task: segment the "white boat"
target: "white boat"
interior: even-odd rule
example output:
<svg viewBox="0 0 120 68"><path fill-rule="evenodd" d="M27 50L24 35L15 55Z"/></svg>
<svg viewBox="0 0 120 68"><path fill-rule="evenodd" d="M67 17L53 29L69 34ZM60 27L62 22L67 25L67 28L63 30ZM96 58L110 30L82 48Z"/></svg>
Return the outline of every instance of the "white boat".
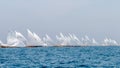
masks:
<svg viewBox="0 0 120 68"><path fill-rule="evenodd" d="M7 44L5 44L1 43L1 47L25 47L26 46L23 41L23 37L25 40L24 36L21 36L23 35L19 32L15 32L17 31L13 32L9 32L7 39Z"/></svg>

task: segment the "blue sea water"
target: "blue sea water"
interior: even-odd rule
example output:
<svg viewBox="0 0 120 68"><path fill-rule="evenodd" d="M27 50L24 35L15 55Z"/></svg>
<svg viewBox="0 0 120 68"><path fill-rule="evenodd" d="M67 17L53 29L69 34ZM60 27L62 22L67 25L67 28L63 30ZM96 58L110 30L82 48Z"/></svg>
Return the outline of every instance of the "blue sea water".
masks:
<svg viewBox="0 0 120 68"><path fill-rule="evenodd" d="M104 46L106 47L98 46L88 46L84 47L44 47L28 48L0 48L0 68L119 68L120 66L120 47L118 46Z"/></svg>

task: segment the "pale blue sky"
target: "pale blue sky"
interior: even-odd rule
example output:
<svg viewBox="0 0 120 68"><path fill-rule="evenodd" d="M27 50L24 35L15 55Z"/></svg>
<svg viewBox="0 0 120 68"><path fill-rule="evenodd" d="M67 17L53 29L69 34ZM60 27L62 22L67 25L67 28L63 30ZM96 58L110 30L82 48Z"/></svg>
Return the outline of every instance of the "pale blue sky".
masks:
<svg viewBox="0 0 120 68"><path fill-rule="evenodd" d="M47 33L51 36L55 36L53 35L60 33L58 32L69 33L75 33L76 35L81 37L82 36L86 34L91 37L94 37L98 39L102 39L106 36L110 37L119 41L120 39L120 16L120 8L119 10L120 4L120 0L1 0L0 3L0 39L5 41L7 33L11 30L17 30L21 32L26 35L26 29L28 28L35 32L41 36L46 33Z"/></svg>

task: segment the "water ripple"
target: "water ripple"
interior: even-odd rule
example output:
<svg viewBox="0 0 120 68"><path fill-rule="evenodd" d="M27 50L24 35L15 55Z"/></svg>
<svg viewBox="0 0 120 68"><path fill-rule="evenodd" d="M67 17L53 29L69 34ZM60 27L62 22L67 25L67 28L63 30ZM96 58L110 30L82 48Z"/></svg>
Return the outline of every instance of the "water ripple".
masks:
<svg viewBox="0 0 120 68"><path fill-rule="evenodd" d="M89 68L93 67L94 68L98 67L103 68L119 68L120 64L120 47L114 47L110 46L106 47L98 47L92 46L94 47L46 47L30 48L0 48L0 68L31 68L73 68L78 67Z"/></svg>

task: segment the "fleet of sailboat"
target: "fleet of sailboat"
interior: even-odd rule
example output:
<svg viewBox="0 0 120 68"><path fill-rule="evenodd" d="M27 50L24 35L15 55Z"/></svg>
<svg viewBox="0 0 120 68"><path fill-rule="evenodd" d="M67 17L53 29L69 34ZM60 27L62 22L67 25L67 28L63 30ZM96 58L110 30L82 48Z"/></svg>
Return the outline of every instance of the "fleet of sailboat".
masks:
<svg viewBox="0 0 120 68"><path fill-rule="evenodd" d="M99 43L93 38L91 39L86 35L80 39L74 34L70 34L70 33L67 35L63 35L65 34L61 33L58 35L56 35L56 41L55 41L47 34L46 33L45 37L41 38L34 32L31 32L28 28L27 31L27 36L28 36L26 39L22 33L16 31L12 31L8 33L7 39L7 43L5 45L0 39L0 47L6 48L9 47L33 47L48 46L108 46L112 45L111 46L115 45L119 45L119 43L117 41L110 38L106 38L100 43Z"/></svg>

